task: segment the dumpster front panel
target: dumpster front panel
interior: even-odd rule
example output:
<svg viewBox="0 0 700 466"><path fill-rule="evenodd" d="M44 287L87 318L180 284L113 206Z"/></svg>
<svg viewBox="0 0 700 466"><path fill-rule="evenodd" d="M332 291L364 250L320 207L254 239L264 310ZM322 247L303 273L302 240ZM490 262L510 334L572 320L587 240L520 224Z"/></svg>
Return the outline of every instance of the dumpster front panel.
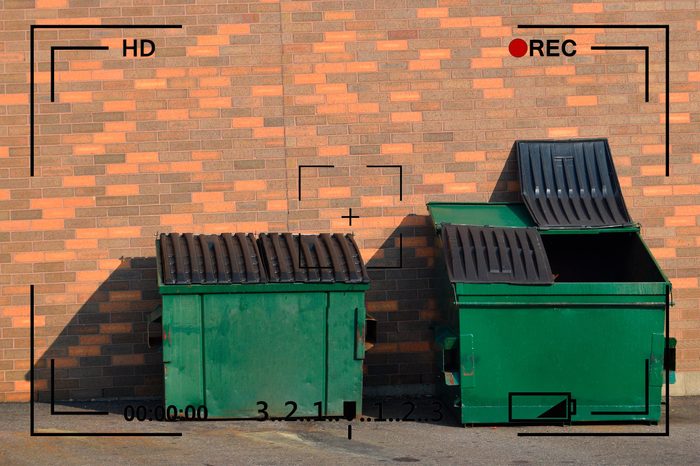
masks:
<svg viewBox="0 0 700 466"><path fill-rule="evenodd" d="M316 416L319 408L313 403L322 402L325 406L327 299L326 293L263 294L204 295L204 333L205 389L208 410L212 417L258 417L262 402L268 405L267 412L271 417L284 417L292 413L293 405L285 402L294 402L298 407L292 416Z"/></svg>
<svg viewBox="0 0 700 466"><path fill-rule="evenodd" d="M459 339L471 343L460 345L461 370L459 414L463 423L502 423L513 422L534 423L550 421L574 422L627 421L659 421L664 347L664 313L663 302L656 307L641 309L633 305L610 309L605 306L584 308L540 306L523 309L470 307L459 309ZM548 419L546 413L555 405L546 405L559 395L542 395L547 394L568 394L572 401L563 419Z"/></svg>

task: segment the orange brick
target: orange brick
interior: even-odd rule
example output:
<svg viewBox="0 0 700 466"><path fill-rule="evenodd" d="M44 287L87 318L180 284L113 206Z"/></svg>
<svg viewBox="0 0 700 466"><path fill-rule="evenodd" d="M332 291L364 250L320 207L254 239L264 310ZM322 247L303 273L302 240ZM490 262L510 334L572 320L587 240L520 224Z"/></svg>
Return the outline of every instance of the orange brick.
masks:
<svg viewBox="0 0 700 466"><path fill-rule="evenodd" d="M200 98L199 103L201 108L229 108L231 105L231 97L212 97L210 98Z"/></svg>
<svg viewBox="0 0 700 466"><path fill-rule="evenodd" d="M167 83L166 79L136 79L133 86L137 89L163 89L167 88Z"/></svg>
<svg viewBox="0 0 700 466"><path fill-rule="evenodd" d="M68 176L63 178L63 187L78 187L95 186L95 176L89 175L83 175L81 176Z"/></svg>
<svg viewBox="0 0 700 466"><path fill-rule="evenodd" d="M243 180L241 181L234 181L234 187L235 191L264 191L267 187L265 180Z"/></svg>
<svg viewBox="0 0 700 466"><path fill-rule="evenodd" d="M676 250L672 248L650 248L651 251L654 257L658 259L675 258L676 256Z"/></svg>
<svg viewBox="0 0 700 466"><path fill-rule="evenodd" d="M338 198L347 198L351 197L351 187L323 187L319 189L318 195L320 199Z"/></svg>
<svg viewBox="0 0 700 466"><path fill-rule="evenodd" d="M107 234L109 238L135 238L140 236L140 227L111 227L107 229Z"/></svg>
<svg viewBox="0 0 700 466"><path fill-rule="evenodd" d="M262 127L264 124L264 119L261 117L237 117L233 119L233 124L232 124L234 128L245 128Z"/></svg>
<svg viewBox="0 0 700 466"><path fill-rule="evenodd" d="M373 72L377 71L378 67L377 62L351 62L346 64L348 72L356 72L360 73L365 72Z"/></svg>
<svg viewBox="0 0 700 466"><path fill-rule="evenodd" d="M321 43L313 43L312 49L314 53L340 53L345 51L345 42L323 42Z"/></svg>
<svg viewBox="0 0 700 466"><path fill-rule="evenodd" d="M60 102L74 103L93 102L92 92L86 91L77 91L71 92L66 91L58 93Z"/></svg>
<svg viewBox="0 0 700 466"><path fill-rule="evenodd" d="M477 192L477 183L450 183L445 185L444 190L445 193L455 194L466 193L473 193Z"/></svg>
<svg viewBox="0 0 700 466"><path fill-rule="evenodd" d="M121 143L126 142L126 133L119 133L113 132L111 133L94 133L93 138L96 143L106 144L110 144Z"/></svg>
<svg viewBox="0 0 700 466"><path fill-rule="evenodd" d="M39 251L35 252L30 252L14 253L14 261L18 263L27 263L40 262L44 260L44 253Z"/></svg>
<svg viewBox="0 0 700 466"><path fill-rule="evenodd" d="M347 104L331 104L329 105L317 105L317 113L320 114L343 113L347 111Z"/></svg>
<svg viewBox="0 0 700 466"><path fill-rule="evenodd" d="M391 115L391 120L395 122L418 122L422 120L422 116L421 112L392 112Z"/></svg>
<svg viewBox="0 0 700 466"><path fill-rule="evenodd" d="M136 123L132 121L124 121L120 122L117 121L113 122L104 122L104 130L107 132L136 132Z"/></svg>
<svg viewBox="0 0 700 466"><path fill-rule="evenodd" d="M598 101L597 96L567 96L566 100L568 106L592 106L597 105Z"/></svg>
<svg viewBox="0 0 700 466"><path fill-rule="evenodd" d="M98 247L97 239L89 239L83 238L81 239L74 239L76 240L71 239L65 241L65 245L66 249L93 249Z"/></svg>
<svg viewBox="0 0 700 466"><path fill-rule="evenodd" d="M484 89L503 88L504 83L502 78L486 78L482 79L473 79L473 89Z"/></svg>
<svg viewBox="0 0 700 466"><path fill-rule="evenodd" d="M190 117L187 109L167 109L165 110L157 110L157 119L162 120L186 120Z"/></svg>
<svg viewBox="0 0 700 466"><path fill-rule="evenodd" d="M423 49L419 51L419 57L421 60L432 59L447 59L451 58L451 49Z"/></svg>
<svg viewBox="0 0 700 466"><path fill-rule="evenodd" d="M440 60L410 60L409 63L409 70L436 70L440 69Z"/></svg>
<svg viewBox="0 0 700 466"><path fill-rule="evenodd" d="M376 49L379 51L385 51L408 50L408 44L407 40L386 40L382 41L376 41Z"/></svg>
<svg viewBox="0 0 700 466"><path fill-rule="evenodd" d="M665 165L656 165L654 166L640 166L640 174L644 176L665 176Z"/></svg>
<svg viewBox="0 0 700 466"><path fill-rule="evenodd" d="M186 47L186 56L193 56L214 57L219 55L219 47L214 45L215 46L194 46Z"/></svg>
<svg viewBox="0 0 700 466"><path fill-rule="evenodd" d="M326 75L321 73L309 73L305 74L294 74L294 80L295 84L317 84L326 82Z"/></svg>
<svg viewBox="0 0 700 466"><path fill-rule="evenodd" d="M381 154L405 154L412 153L413 149L413 145L410 143L396 143L392 144L381 144Z"/></svg>
<svg viewBox="0 0 700 466"><path fill-rule="evenodd" d="M227 45L230 43L227 35L208 35L204 36L197 36L197 45L202 46Z"/></svg>
<svg viewBox="0 0 700 466"><path fill-rule="evenodd" d="M399 102L402 101L416 101L420 100L420 93L416 91L398 91L390 93L390 100Z"/></svg>
<svg viewBox="0 0 700 466"><path fill-rule="evenodd" d="M139 185L109 185L105 187L105 194L108 196L122 196L135 195L139 194Z"/></svg>
<svg viewBox="0 0 700 466"><path fill-rule="evenodd" d="M246 23L240 24L223 24L218 26L218 30L219 34L236 35L241 35L250 34L250 24Z"/></svg>
<svg viewBox="0 0 700 466"><path fill-rule="evenodd" d="M69 5L67 0L35 0L35 7L41 9L45 8L50 9L61 8L65 8Z"/></svg>
<svg viewBox="0 0 700 466"><path fill-rule="evenodd" d="M504 89L484 89L483 92L484 97L488 99L491 98L495 99L510 98L514 98L514 89L510 88L506 88Z"/></svg>
<svg viewBox="0 0 700 466"><path fill-rule="evenodd" d="M690 123L691 119L690 117L690 113L671 113L669 119L670 123ZM661 124L665 124L665 115L660 115L659 119Z"/></svg>
<svg viewBox="0 0 700 466"><path fill-rule="evenodd" d="M288 205L286 200L269 200L267 203L267 210L270 211L285 211L288 209Z"/></svg>
<svg viewBox="0 0 700 466"><path fill-rule="evenodd" d="M498 16L476 16L471 19L471 25L477 27L493 27L502 25L502 17Z"/></svg>
<svg viewBox="0 0 700 466"><path fill-rule="evenodd" d="M423 175L423 180L424 184L444 184L454 182L455 177L454 173L428 173Z"/></svg>
<svg viewBox="0 0 700 466"><path fill-rule="evenodd" d="M49 208L47 209L43 209L42 214L42 218L62 218L64 219L69 218L73 218L75 214L75 208Z"/></svg>
<svg viewBox="0 0 700 466"><path fill-rule="evenodd" d="M168 225L187 225L193 223L193 218L192 214L165 214L160 216L161 220L161 224Z"/></svg>
<svg viewBox="0 0 700 466"><path fill-rule="evenodd" d="M696 220L696 216L674 216L670 217L666 217L664 220L664 225L669 227L688 226L696 226L697 222Z"/></svg>
<svg viewBox="0 0 700 466"><path fill-rule="evenodd" d="M252 96L279 96L283 95L283 87L280 85L265 85L261 86L252 86Z"/></svg>
<svg viewBox="0 0 700 466"><path fill-rule="evenodd" d="M28 104L29 99L27 94L0 94L0 105L24 105Z"/></svg>
<svg viewBox="0 0 700 466"><path fill-rule="evenodd" d="M72 146L72 151L74 155L96 155L105 154L106 150L104 145L100 144L78 144Z"/></svg>
<svg viewBox="0 0 700 466"><path fill-rule="evenodd" d="M258 138L280 138L284 137L284 127L262 127L258 128L253 128L253 137Z"/></svg>
<svg viewBox="0 0 700 466"><path fill-rule="evenodd" d="M509 26L505 27L485 27L480 29L480 35L483 37L503 37L512 35L513 31L513 28Z"/></svg>
<svg viewBox="0 0 700 466"><path fill-rule="evenodd" d="M462 162L469 162L486 161L486 151L469 151L467 152L459 152L455 153L455 160Z"/></svg>
<svg viewBox="0 0 700 466"><path fill-rule="evenodd" d="M131 111L136 111L136 106L135 101L128 101L125 100L121 101L105 101L103 104L103 108L105 112Z"/></svg>
<svg viewBox="0 0 700 466"><path fill-rule="evenodd" d="M555 128L548 128L547 133L548 137L555 138L577 137L579 135L579 131L578 127L557 127Z"/></svg>
<svg viewBox="0 0 700 466"><path fill-rule="evenodd" d="M673 186L672 189L674 195L695 195L700 194L700 185L680 185L678 186Z"/></svg>
<svg viewBox="0 0 700 466"><path fill-rule="evenodd" d="M418 18L443 18L449 16L449 12L448 8L418 8L416 11Z"/></svg>
<svg viewBox="0 0 700 466"><path fill-rule="evenodd" d="M642 188L643 195L648 196L670 196L674 193L671 186L646 186Z"/></svg>
<svg viewBox="0 0 700 466"><path fill-rule="evenodd" d="M472 68L502 68L502 58L472 58L470 62Z"/></svg>
<svg viewBox="0 0 700 466"><path fill-rule="evenodd" d="M465 28L470 27L471 23L470 18L440 18L440 28Z"/></svg>
<svg viewBox="0 0 700 466"><path fill-rule="evenodd" d="M330 146L323 146L318 148L318 156L340 156L349 155L349 146L345 145L332 145Z"/></svg>
<svg viewBox="0 0 700 466"><path fill-rule="evenodd" d="M136 163L157 162L158 160L158 152L132 152L130 153L126 153L126 163Z"/></svg>
<svg viewBox="0 0 700 466"><path fill-rule="evenodd" d="M574 3L572 6L573 13L599 13L603 12L603 3Z"/></svg>

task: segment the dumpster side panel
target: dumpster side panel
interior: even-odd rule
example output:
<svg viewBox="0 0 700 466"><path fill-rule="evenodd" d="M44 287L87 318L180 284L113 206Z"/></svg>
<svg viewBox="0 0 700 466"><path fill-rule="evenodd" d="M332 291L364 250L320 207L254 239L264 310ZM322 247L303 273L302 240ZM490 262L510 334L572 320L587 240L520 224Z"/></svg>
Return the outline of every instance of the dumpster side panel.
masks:
<svg viewBox="0 0 700 466"><path fill-rule="evenodd" d="M515 308L473 307L460 309L460 339L472 339L472 348L462 347L461 361L474 360L471 386L461 384L462 404L461 414L463 423L490 423L509 422L509 392L525 393L514 398L512 410L516 418L526 418L536 413L546 413L555 397L539 396L542 405L532 405L533 398L526 393L569 393L576 405L571 404L571 421L649 420L658 421L660 415L661 383L660 373L663 350L664 308L661 302L657 308L640 308L630 305L611 308L605 306L584 308L543 306L520 309Z"/></svg>
<svg viewBox="0 0 700 466"><path fill-rule="evenodd" d="M163 355L165 378L165 388L166 406L172 405L183 410L190 404L196 408L205 404L202 389L203 376L202 371L201 307L201 295L163 295Z"/></svg>
<svg viewBox="0 0 700 466"><path fill-rule="evenodd" d="M318 407L314 403L325 402L326 360L327 293L249 293L245 294L220 294L204 296L204 320L203 324L205 363L205 394L210 417L254 417L264 415L259 411L267 404L266 411L270 417L318 416Z"/></svg>
<svg viewBox="0 0 700 466"><path fill-rule="evenodd" d="M362 366L364 355L364 327L366 315L364 299L364 293L350 292L341 292L337 293L329 293L328 320L327 390L326 407L328 415L344 415L343 401L356 401L356 414L362 414Z"/></svg>

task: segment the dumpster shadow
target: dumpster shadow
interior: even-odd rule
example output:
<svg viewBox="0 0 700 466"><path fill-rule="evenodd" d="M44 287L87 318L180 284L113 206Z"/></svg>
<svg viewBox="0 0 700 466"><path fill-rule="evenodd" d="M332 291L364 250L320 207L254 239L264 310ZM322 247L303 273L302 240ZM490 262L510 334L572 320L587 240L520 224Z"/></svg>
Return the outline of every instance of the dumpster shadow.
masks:
<svg viewBox="0 0 700 466"><path fill-rule="evenodd" d="M377 320L377 345L366 353L364 387L378 387L365 392L375 392L380 395L412 395L430 393L437 379L436 364L436 354L433 347L434 333L433 329L437 315L437 307L435 295L434 234L432 223L428 215L407 215L366 264L370 278L370 288L366 294L367 312Z"/></svg>
<svg viewBox="0 0 700 466"><path fill-rule="evenodd" d="M493 190L489 198L489 202L522 202L520 193L520 189L518 165L515 142L509 153L502 170L497 180Z"/></svg>
<svg viewBox="0 0 700 466"><path fill-rule="evenodd" d="M161 303L157 287L155 257L139 257L135 258L122 258L122 262L83 304L35 364L36 401L49 402L51 398L51 360L54 359L55 369L54 397L57 405L75 406L75 401L128 399L162 397L163 385L162 355L160 347L150 348L148 344L147 325L149 314ZM37 339L47 338L53 332L48 328L36 327L35 332ZM151 332L160 335L160 326L152 325ZM30 373L26 372L24 380L30 380Z"/></svg>

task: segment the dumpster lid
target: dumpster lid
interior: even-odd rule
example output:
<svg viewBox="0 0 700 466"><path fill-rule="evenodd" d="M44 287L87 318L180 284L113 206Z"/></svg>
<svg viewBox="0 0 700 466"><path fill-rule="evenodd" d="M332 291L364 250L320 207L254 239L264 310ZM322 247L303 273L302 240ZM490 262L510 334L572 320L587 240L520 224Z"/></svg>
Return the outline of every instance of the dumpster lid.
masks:
<svg viewBox="0 0 700 466"><path fill-rule="evenodd" d="M526 227L511 228L448 224L441 224L442 245L449 278L452 283L498 283L521 284L550 284L554 282L547 256L540 236L536 228Z"/></svg>
<svg viewBox="0 0 700 466"><path fill-rule="evenodd" d="M294 235L290 233L262 233L259 238L270 282L288 283L292 282L313 283L369 283L369 279L365 265L352 235L346 234Z"/></svg>
<svg viewBox="0 0 700 466"><path fill-rule="evenodd" d="M180 234L174 233L160 234L160 247L162 282L164 285L237 284L267 283L267 279L256 240L253 234L235 233L225 233L218 235L195 235L191 233Z"/></svg>
<svg viewBox="0 0 700 466"><path fill-rule="evenodd" d="M633 224L624 202L607 139L515 141L519 166L521 191L523 199L534 220L540 228L595 228L629 226Z"/></svg>

